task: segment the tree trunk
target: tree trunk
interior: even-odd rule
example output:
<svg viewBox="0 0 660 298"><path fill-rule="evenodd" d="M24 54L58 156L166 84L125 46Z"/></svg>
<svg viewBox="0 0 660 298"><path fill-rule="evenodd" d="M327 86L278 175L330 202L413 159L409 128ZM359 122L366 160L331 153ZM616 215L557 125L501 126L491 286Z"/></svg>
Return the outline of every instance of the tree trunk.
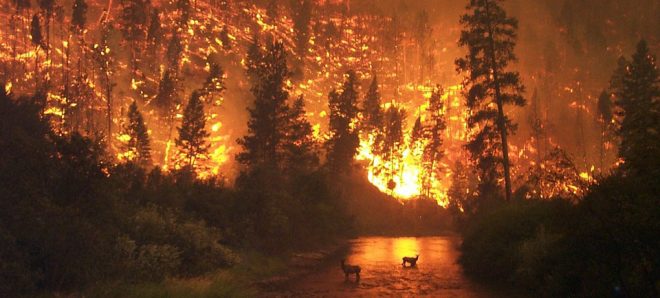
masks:
<svg viewBox="0 0 660 298"><path fill-rule="evenodd" d="M487 27L488 30L489 48L491 64L491 69L493 73L493 80L494 84L496 101L498 109L498 115L497 120L501 138L501 143L503 155L503 162L505 186L505 196L507 201L511 201L511 189L510 166L508 154L508 146L506 126L505 118L503 108L503 101L501 97L501 92L499 82L499 71L496 67L496 63L495 48L493 36L493 30L489 21ZM488 7L488 3L486 0L486 15L489 15Z"/></svg>

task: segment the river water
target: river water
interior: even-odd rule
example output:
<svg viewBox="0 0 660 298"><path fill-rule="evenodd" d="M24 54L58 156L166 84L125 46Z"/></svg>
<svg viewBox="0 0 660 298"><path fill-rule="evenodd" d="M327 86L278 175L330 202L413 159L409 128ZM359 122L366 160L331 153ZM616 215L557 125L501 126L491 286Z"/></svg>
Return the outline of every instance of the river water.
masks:
<svg viewBox="0 0 660 298"><path fill-rule="evenodd" d="M461 239L451 236L441 236L437 237L364 237L353 240L345 257L347 263L359 265L362 269L360 282L356 282L353 275L346 281L338 260L325 266L318 271L292 283L280 292L271 294L277 297L381 297L385 296L396 297L502 297L509 296L478 285L466 278L457 262L459 255L458 246ZM416 268L405 268L401 266L403 256L413 256L420 255Z"/></svg>

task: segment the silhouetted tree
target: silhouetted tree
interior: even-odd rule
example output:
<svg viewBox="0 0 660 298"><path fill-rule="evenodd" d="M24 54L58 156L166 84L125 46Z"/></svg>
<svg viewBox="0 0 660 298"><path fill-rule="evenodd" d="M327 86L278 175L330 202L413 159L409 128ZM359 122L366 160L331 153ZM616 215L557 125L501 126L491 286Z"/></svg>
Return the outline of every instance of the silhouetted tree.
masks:
<svg viewBox="0 0 660 298"><path fill-rule="evenodd" d="M598 99L597 106L597 110L598 120L601 125L600 140L599 148L600 152L600 168L601 174L604 170L604 160L606 153L606 145L610 140L612 135L613 129L613 105L610 93L603 89Z"/></svg>
<svg viewBox="0 0 660 298"><path fill-rule="evenodd" d="M464 57L456 60L457 70L467 75L464 87L467 105L471 112L468 122L470 128L480 128L470 141L467 146L477 164L483 187L479 193L484 196L497 194L498 165L502 163L505 186L505 196L508 201L511 197L511 176L507 137L515 127L504 113L504 105L509 104L522 106L526 103L522 95L524 89L518 73L507 70L508 64L516 59L513 49L516 43L518 20L507 16L505 11L498 4L499 0L471 0L467 7L468 13L462 16L460 22L464 29L461 33L459 45L467 48L470 52Z"/></svg>
<svg viewBox="0 0 660 298"><path fill-rule="evenodd" d="M72 29L77 36L79 41L78 74L78 80L80 81L84 71L83 66L85 47L85 40L84 40L86 21L86 15L88 7L86 0L75 0L73 6L71 23ZM68 61L68 54L67 59Z"/></svg>
<svg viewBox="0 0 660 298"><path fill-rule="evenodd" d="M40 88L39 83L39 51L40 48L45 48L45 47L41 30L40 20L37 14L34 14L31 23L30 32L31 40L34 46L36 46L35 57L35 84L36 88Z"/></svg>
<svg viewBox="0 0 660 298"><path fill-rule="evenodd" d="M50 25L52 21L54 12L55 4L55 0L39 0L38 3L44 17L45 21L44 27L45 31L45 36L44 49L46 53L46 60L50 60L50 48L51 44L50 33ZM49 89L50 74L46 80L46 89ZM48 68L49 75L52 67L52 63Z"/></svg>
<svg viewBox="0 0 660 298"><path fill-rule="evenodd" d="M619 154L625 161L622 167L626 172L644 177L657 177L660 170L660 121L660 83L658 77L658 69L655 56L650 53L647 43L643 40L638 43L636 52L628 63L621 81L621 87L613 89L617 98L618 116L622 119L619 134L621 141L619 148Z"/></svg>
<svg viewBox="0 0 660 298"><path fill-rule="evenodd" d="M361 122L361 129L363 133L365 133L372 143L371 147L375 154L380 154L382 149L383 135L383 127L384 121L383 110L381 106L381 97L379 89L377 77L374 76L365 97L362 107L363 119Z"/></svg>
<svg viewBox="0 0 660 298"><path fill-rule="evenodd" d="M442 96L443 90L439 87L435 87L429 100L429 104L427 111L429 114L429 124L424 129L424 137L426 140L423 153L424 180L422 184L422 191L426 196L430 196L431 182L439 176L438 173L440 169L439 165L441 160L444 156L443 140L446 127L446 123L444 105L442 101Z"/></svg>
<svg viewBox="0 0 660 298"><path fill-rule="evenodd" d="M215 103L214 97L221 95L224 90L226 89L224 83L224 72L221 66L215 62L209 61L209 72L205 81L202 87L199 91L201 96L203 97L205 101L218 106L220 102Z"/></svg>
<svg viewBox="0 0 660 298"><path fill-rule="evenodd" d="M248 172L258 169L267 169L272 172L281 169L283 161L283 150L288 122L289 109L286 103L289 93L286 86L286 82L290 75L286 61L286 52L282 43L278 42L269 43L266 51L262 52L258 46L258 39L255 39L250 47L248 58L246 62L247 74L252 84L251 91L254 97L254 102L248 110L250 115L248 126L248 134L237 141L242 146L243 150L237 157L238 161L247 167Z"/></svg>
<svg viewBox="0 0 660 298"><path fill-rule="evenodd" d="M128 44L130 56L131 68L131 72L132 76L135 76L138 68L138 53L142 48L140 45L141 41L145 39L145 31L147 31L148 12L149 4L148 0L122 0L122 9L120 18L122 19L121 26L123 35Z"/></svg>
<svg viewBox="0 0 660 298"><path fill-rule="evenodd" d="M138 108L136 101L133 101L129 108L127 116L128 120L127 124L125 125L123 133L131 137L125 145L125 149L130 152L130 159L139 165L145 167L151 165L150 139L148 133L143 117Z"/></svg>
<svg viewBox="0 0 660 298"><path fill-rule="evenodd" d="M331 169L336 172L345 173L350 171L353 159L359 146L358 130L355 126L355 121L358 112L357 101L357 78L355 72L348 71L340 93L333 89L329 95L329 128L331 136L327 143L328 151L328 163Z"/></svg>
<svg viewBox="0 0 660 298"><path fill-rule="evenodd" d="M101 25L99 41L94 46L94 58L99 68L102 85L104 89L106 105L107 134L108 140L112 140L112 109L113 105L112 96L112 90L115 85L113 81L114 69L114 59L110 47L110 36L112 28L112 24L108 21L104 21Z"/></svg>
<svg viewBox="0 0 660 298"><path fill-rule="evenodd" d="M386 168L389 178L387 186L392 191L397 187L396 183L394 180L394 176L398 174L401 169L400 164L402 157L402 151L404 143L404 134L403 132L405 120L405 109L392 105L385 111L383 125L383 140L382 153L383 159L386 163Z"/></svg>
<svg viewBox="0 0 660 298"><path fill-rule="evenodd" d="M285 165L291 175L305 175L311 173L317 167L319 162L318 151L318 145L313 134L313 127L307 119L305 113L304 97L301 94L293 103L289 110L288 120L287 135L285 143L286 156Z"/></svg>
<svg viewBox="0 0 660 298"><path fill-rule="evenodd" d="M203 103L198 92L194 90L189 101L184 110L181 127L178 128L179 136L176 140L176 144L180 149L183 159L184 165L188 167L192 171L195 166L195 162L199 159L205 157L208 152L208 146L207 139L209 135L205 128L206 121Z"/></svg>
<svg viewBox="0 0 660 298"><path fill-rule="evenodd" d="M310 35L309 28L311 19L312 7L313 4L311 0L291 0L291 6L293 23L293 27L295 34L295 43L298 60L302 61L306 57Z"/></svg>
<svg viewBox="0 0 660 298"><path fill-rule="evenodd" d="M168 69L176 76L178 76L179 66L181 58L181 55L183 51L183 46L180 39L179 34L173 33L172 37L168 45L166 54L168 65Z"/></svg>

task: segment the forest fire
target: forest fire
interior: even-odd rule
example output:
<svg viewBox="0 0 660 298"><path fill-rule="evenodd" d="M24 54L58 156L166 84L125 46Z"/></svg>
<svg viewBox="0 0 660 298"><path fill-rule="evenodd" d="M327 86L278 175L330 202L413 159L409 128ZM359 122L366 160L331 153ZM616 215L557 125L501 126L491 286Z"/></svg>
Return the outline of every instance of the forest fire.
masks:
<svg viewBox="0 0 660 298"><path fill-rule="evenodd" d="M6 9L2 14L18 22L3 33L4 45L0 54L4 68L5 90L17 93L29 92L42 77L47 90L45 115L50 116L53 126L65 135L77 129L88 135L105 135L109 148L121 162L135 157L126 146L130 139L124 130L128 106L138 97L138 108L143 110L151 145L151 162L166 171L183 168L180 147L176 145L176 132L183 118L185 103L205 79L210 81L204 87L210 93L203 98L208 136L207 154L195 160L195 170L201 179L220 175L224 179L236 176L233 156L239 152L234 142L244 130L239 124L244 118L246 90L249 83L244 72L248 44L256 36L280 40L286 45L294 77L285 83L291 94L304 96L315 139L322 144L328 137L328 117L327 96L330 89L339 85L345 70L354 70L362 84L377 75L384 97L395 99L403 115L401 140L396 144L396 158L373 151L374 134L362 135L356 159L364 164L367 179L382 191L400 199L429 197L446 207L454 163L468 159L463 148L470 134L466 120L468 116L459 85L445 88L443 113L447 127L443 134L445 147L441 162L429 174L425 164L424 144L417 144L412 135L417 118L423 122L428 119L428 101L436 83L452 85L461 79L453 75L435 75L432 71L436 58L445 55L447 47L429 48L430 39L451 40L455 33L430 31L428 16L421 14L414 18L416 28L402 29L396 18L359 13L346 15L350 5L342 1L325 1L312 5L322 13L303 28L304 15L287 13L282 5L261 6L244 2L232 2L196 1L193 9L186 10L171 2L156 2L145 8L145 16L124 16L124 9L138 4L107 4L89 0L85 7L92 21L99 15L99 22L82 23L58 11L55 18L41 16L39 20L50 25L41 36L21 36L31 30L30 15ZM581 93L584 86L579 81L565 88L572 108L591 117L588 100L574 98L588 95ZM526 165L535 163L531 155L547 153L548 149L521 146L516 155L513 172L522 173ZM137 25L121 27L108 23L125 17L136 17ZM593 182L593 169L585 162L578 177ZM139 57L124 49L125 44L130 48L145 50L149 55ZM382 103L383 112L390 109L393 101ZM69 30L73 24L85 30ZM164 56L166 60L156 60L154 54Z"/></svg>
<svg viewBox="0 0 660 298"><path fill-rule="evenodd" d="M660 47L660 7L657 0L186 0L5 0L0 7L0 297L138 297L147 295L163 297L453 296L646 297L659 297L660 235L660 72L655 55ZM499 285L494 293L480 282Z"/></svg>

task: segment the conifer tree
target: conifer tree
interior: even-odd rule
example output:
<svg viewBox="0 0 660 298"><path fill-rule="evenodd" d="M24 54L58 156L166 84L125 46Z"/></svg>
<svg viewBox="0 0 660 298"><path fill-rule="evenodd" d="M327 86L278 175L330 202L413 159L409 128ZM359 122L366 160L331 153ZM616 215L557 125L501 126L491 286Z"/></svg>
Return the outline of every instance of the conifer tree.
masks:
<svg viewBox="0 0 660 298"><path fill-rule="evenodd" d="M307 174L316 168L319 162L317 143L314 138L312 126L306 117L305 110L304 99L302 95L295 100L290 108L288 118L287 138L285 146L286 150L286 166L291 174L298 175Z"/></svg>
<svg viewBox="0 0 660 298"><path fill-rule="evenodd" d="M109 41L112 28L112 24L108 21L105 21L101 24L99 41L94 46L94 59L98 66L100 71L101 85L103 86L105 95L106 107L107 133L108 139L112 139L112 108L113 104L112 97L112 90L116 84L113 82L114 66L113 52L112 54Z"/></svg>
<svg viewBox="0 0 660 298"><path fill-rule="evenodd" d="M404 136L403 129L405 118L405 109L391 105L385 112L383 126L383 140L382 155L388 166L387 166L386 170L389 175L388 185L387 185L390 190L394 190L397 186L394 180L394 176L398 174L400 169L399 162L402 157L402 150L404 143Z"/></svg>
<svg viewBox="0 0 660 298"><path fill-rule="evenodd" d="M444 157L443 138L446 127L446 123L444 107L442 100L442 96L443 90L439 87L435 87L429 100L429 105L427 111L429 114L429 122L428 126L424 128L424 134L426 141L423 152L424 180L422 184L423 189L422 193L430 197L431 183L438 175L440 161Z"/></svg>
<svg viewBox="0 0 660 298"><path fill-rule="evenodd" d="M164 115L168 116L173 114L175 108L179 101L177 93L177 82L176 78L173 73L169 70L165 70L161 79L159 83L158 90L157 94L153 100L155 105L160 108Z"/></svg>
<svg viewBox="0 0 660 298"><path fill-rule="evenodd" d="M375 154L380 154L383 140L383 110L381 106L381 97L379 89L377 77L374 76L371 83L364 100L362 107L363 120L361 126L361 131L372 138L372 142L371 147Z"/></svg>
<svg viewBox="0 0 660 298"><path fill-rule="evenodd" d="M84 35L85 31L86 20L86 15L88 7L86 0L75 0L73 6L72 17L71 21L72 29L77 36L79 40L78 75L77 80L82 80L83 74L83 66L85 47Z"/></svg>
<svg viewBox="0 0 660 298"><path fill-rule="evenodd" d="M145 167L151 165L150 139L148 133L143 117L138 108L136 101L133 101L129 108L127 116L128 117L128 121L124 128L123 133L130 137L126 145L126 150L130 152L133 157L133 161L139 165Z"/></svg>
<svg viewBox="0 0 660 298"><path fill-rule="evenodd" d="M522 106L526 103L522 95L524 88L520 81L519 73L508 70L509 63L516 60L514 49L516 43L518 22L515 18L508 17L503 8L498 5L501 0L471 0L467 7L468 13L461 17L460 22L464 29L461 33L459 45L468 49L468 54L464 57L456 60L457 70L466 74L464 89L468 107L471 112L468 121L469 128L479 130L468 143L467 147L476 163L481 180L480 193L481 197L497 195L497 180L503 176L505 184L505 199L511 200L511 168L508 153L508 136L515 127L504 113L504 106L508 104ZM503 170L501 175L498 168L501 163Z"/></svg>
<svg viewBox="0 0 660 298"><path fill-rule="evenodd" d="M55 0L39 0L38 3L44 17L45 21L45 46L47 61L50 57L50 26L53 16L55 5Z"/></svg>
<svg viewBox="0 0 660 298"><path fill-rule="evenodd" d="M603 90L598 98L597 107L598 120L601 125L600 140L599 150L600 152L600 168L601 174L604 170L604 160L606 153L606 144L610 139L613 128L612 122L613 118L612 103L610 94L605 90Z"/></svg>
<svg viewBox="0 0 660 298"><path fill-rule="evenodd" d="M128 43L130 56L131 68L131 74L135 77L138 67L138 53L142 48L140 45L141 41L145 39L145 31L147 30L148 12L149 4L148 0L124 0L122 3L121 20L122 18L121 26L122 32L125 39Z"/></svg>
<svg viewBox="0 0 660 298"><path fill-rule="evenodd" d="M160 55L160 50L162 46L164 31L161 24L160 17L160 13L158 9L153 9L151 13L150 18L148 22L148 27L146 36L147 46L147 50L148 54L146 59L148 59L149 69L154 73L158 73L159 69L160 61L156 61Z"/></svg>
<svg viewBox="0 0 660 298"><path fill-rule="evenodd" d="M167 48L167 52L166 54L168 65L168 70L172 72L176 76L178 76L179 66L181 58L181 55L183 51L183 46L180 39L179 34L173 33Z"/></svg>
<svg viewBox="0 0 660 298"><path fill-rule="evenodd" d="M209 65L209 72L203 86L199 91L204 99L204 101L212 104L219 105L219 101L217 104L214 100L214 97L219 95L226 89L224 83L224 71L220 65L210 60Z"/></svg>
<svg viewBox="0 0 660 298"><path fill-rule="evenodd" d="M195 162L201 158L205 158L208 151L208 146L207 139L209 135L205 128L206 121L203 102L202 103L199 91L194 91L189 101L184 110L182 123L178 130L179 136L176 140L176 145L179 147L182 157L181 163L192 171L195 167Z"/></svg>
<svg viewBox="0 0 660 298"><path fill-rule="evenodd" d="M266 51L262 52L258 46L259 40L255 39L251 45L246 64L246 71L252 85L251 92L254 97L254 102L248 110L250 117L248 124L248 134L237 141L242 146L243 150L237 157L238 161L247 167L248 172L260 169L277 172L282 169L283 161L283 151L288 123L289 108L286 104L289 94L286 82L290 76L286 60L286 52L282 42L275 42L269 43Z"/></svg>
<svg viewBox="0 0 660 298"><path fill-rule="evenodd" d="M617 113L621 120L619 131L621 142L619 148L619 154L625 161L622 167L626 172L644 177L657 177L660 170L660 85L658 73L658 68L655 56L651 54L647 42L643 40L638 43L636 52L628 62L620 82L620 87L613 89L617 99L615 103L618 109Z"/></svg>
<svg viewBox="0 0 660 298"><path fill-rule="evenodd" d="M32 19L31 26L30 30L31 40L34 46L36 46L35 57L35 85L38 90L40 88L39 83L39 51L40 48L45 48L39 18L37 14L34 14Z"/></svg>
<svg viewBox="0 0 660 298"><path fill-rule="evenodd" d="M355 72L349 71L343 84L341 91L332 90L329 95L329 125L331 136L327 143L328 151L328 162L329 166L333 171L345 173L350 171L353 159L359 146L359 142L358 131L355 127L355 120L357 116L358 109L357 104L357 78Z"/></svg>
<svg viewBox="0 0 660 298"><path fill-rule="evenodd" d="M295 38L296 52L299 60L303 60L307 53L308 46L310 35L309 28L311 20L312 6L313 5L311 0L291 0L291 6L293 18L293 28L296 35Z"/></svg>

